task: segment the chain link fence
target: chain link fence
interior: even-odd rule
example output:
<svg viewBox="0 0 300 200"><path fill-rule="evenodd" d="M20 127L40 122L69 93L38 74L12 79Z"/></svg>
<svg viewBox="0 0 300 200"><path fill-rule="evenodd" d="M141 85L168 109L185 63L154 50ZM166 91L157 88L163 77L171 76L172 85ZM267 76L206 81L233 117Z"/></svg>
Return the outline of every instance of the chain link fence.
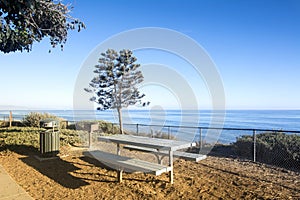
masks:
<svg viewBox="0 0 300 200"><path fill-rule="evenodd" d="M219 130L219 128L203 127L171 126L136 124L123 124L125 133L129 134L152 137L173 139L180 140L191 140L197 144L196 149L190 150L199 153L217 156L236 157L234 158L248 159L253 161L267 164L293 170L300 171L300 132L296 131L277 130L257 129L222 128L217 140L216 140L216 135L210 135L213 130ZM210 134L208 134L208 130L210 130Z"/></svg>

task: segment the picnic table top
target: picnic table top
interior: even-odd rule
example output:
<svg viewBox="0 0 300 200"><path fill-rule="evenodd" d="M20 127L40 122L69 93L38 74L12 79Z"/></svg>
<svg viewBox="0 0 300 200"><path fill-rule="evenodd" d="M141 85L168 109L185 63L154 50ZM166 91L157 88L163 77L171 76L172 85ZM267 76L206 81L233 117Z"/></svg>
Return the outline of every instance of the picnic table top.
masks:
<svg viewBox="0 0 300 200"><path fill-rule="evenodd" d="M159 150L163 150L174 151L190 147L195 146L195 143L184 141L156 138L152 138L143 136L127 135L118 134L116 135L106 136L102 136L98 137L98 140L101 141L112 142L121 144L132 145L143 147L153 148Z"/></svg>

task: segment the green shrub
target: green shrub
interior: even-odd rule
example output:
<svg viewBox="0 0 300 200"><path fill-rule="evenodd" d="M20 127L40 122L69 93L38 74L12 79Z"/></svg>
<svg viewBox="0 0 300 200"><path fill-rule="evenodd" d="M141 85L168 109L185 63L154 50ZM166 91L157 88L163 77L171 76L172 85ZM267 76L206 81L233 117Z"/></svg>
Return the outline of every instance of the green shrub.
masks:
<svg viewBox="0 0 300 200"><path fill-rule="evenodd" d="M1 144L3 146L7 145L10 146L17 145L32 146L36 148L38 148L39 144L39 133L43 130L39 128L19 127L14 127L12 128L0 128L0 141L2 141Z"/></svg>
<svg viewBox="0 0 300 200"><path fill-rule="evenodd" d="M16 146L26 146L30 147L39 148L40 143L39 139L40 135L40 131L41 132L45 130L41 128L31 127L15 127L11 128L0 128L0 150L7 147ZM59 134L60 140L60 144L61 146L68 145L77 145L81 143L81 135L87 135L87 132L83 131L79 131L73 130L62 129Z"/></svg>
<svg viewBox="0 0 300 200"><path fill-rule="evenodd" d="M99 130L104 133L115 134L119 134L120 132L120 130L119 126L109 122L103 121L99 121ZM126 132L125 129L124 132Z"/></svg>
<svg viewBox="0 0 300 200"><path fill-rule="evenodd" d="M5 127L9 126L9 122L4 121L0 121L0 127Z"/></svg>
<svg viewBox="0 0 300 200"><path fill-rule="evenodd" d="M91 120L93 121L82 121L76 122L76 124L72 126L74 127L68 127L73 129L80 130L89 131L91 124L98 124L99 126L99 128L97 132L111 134L118 134L120 133L119 128L119 126L112 123L101 120L100 121L96 120Z"/></svg>
<svg viewBox="0 0 300 200"><path fill-rule="evenodd" d="M60 144L61 146L68 145L76 146L81 144L82 142L82 136L88 135L87 134L87 132L83 131L79 131L64 129L63 128L60 132Z"/></svg>
<svg viewBox="0 0 300 200"><path fill-rule="evenodd" d="M47 113L30 112L30 113L25 116L23 120L23 124L26 126L33 127L39 127L40 125L40 121L45 119L50 118L57 120L60 122L60 128L66 128L66 123L63 123L65 120L54 115Z"/></svg>
<svg viewBox="0 0 300 200"><path fill-rule="evenodd" d="M283 167L300 169L300 135L292 134L287 134L280 132L269 132L267 133L257 134L256 139L256 157L257 161L265 163L279 166ZM252 136L245 135L238 138L234 145L238 155L249 158L253 158L253 140Z"/></svg>

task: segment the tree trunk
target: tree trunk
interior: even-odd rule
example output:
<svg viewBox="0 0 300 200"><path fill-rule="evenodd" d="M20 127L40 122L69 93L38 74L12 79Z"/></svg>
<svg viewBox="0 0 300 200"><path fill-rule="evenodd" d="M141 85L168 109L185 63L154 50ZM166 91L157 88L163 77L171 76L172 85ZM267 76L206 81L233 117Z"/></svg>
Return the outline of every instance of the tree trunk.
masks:
<svg viewBox="0 0 300 200"><path fill-rule="evenodd" d="M123 134L123 130L122 117L122 113L121 108L117 108L119 121L120 133L121 134Z"/></svg>

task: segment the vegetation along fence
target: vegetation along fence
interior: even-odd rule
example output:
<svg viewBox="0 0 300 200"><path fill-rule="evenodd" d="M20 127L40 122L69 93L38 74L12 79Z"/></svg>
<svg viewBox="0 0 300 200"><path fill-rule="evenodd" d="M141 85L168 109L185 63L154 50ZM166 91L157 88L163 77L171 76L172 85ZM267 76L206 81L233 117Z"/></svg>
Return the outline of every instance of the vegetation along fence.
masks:
<svg viewBox="0 0 300 200"><path fill-rule="evenodd" d="M184 140L189 140L197 143L198 152L209 153L213 155L231 156L249 159L255 162L260 162L299 171L300 169L300 131L277 130L261 129L226 128L202 127L179 126L167 125L128 124L124 124L125 133L140 135L147 135L152 137L165 138L170 138Z"/></svg>

